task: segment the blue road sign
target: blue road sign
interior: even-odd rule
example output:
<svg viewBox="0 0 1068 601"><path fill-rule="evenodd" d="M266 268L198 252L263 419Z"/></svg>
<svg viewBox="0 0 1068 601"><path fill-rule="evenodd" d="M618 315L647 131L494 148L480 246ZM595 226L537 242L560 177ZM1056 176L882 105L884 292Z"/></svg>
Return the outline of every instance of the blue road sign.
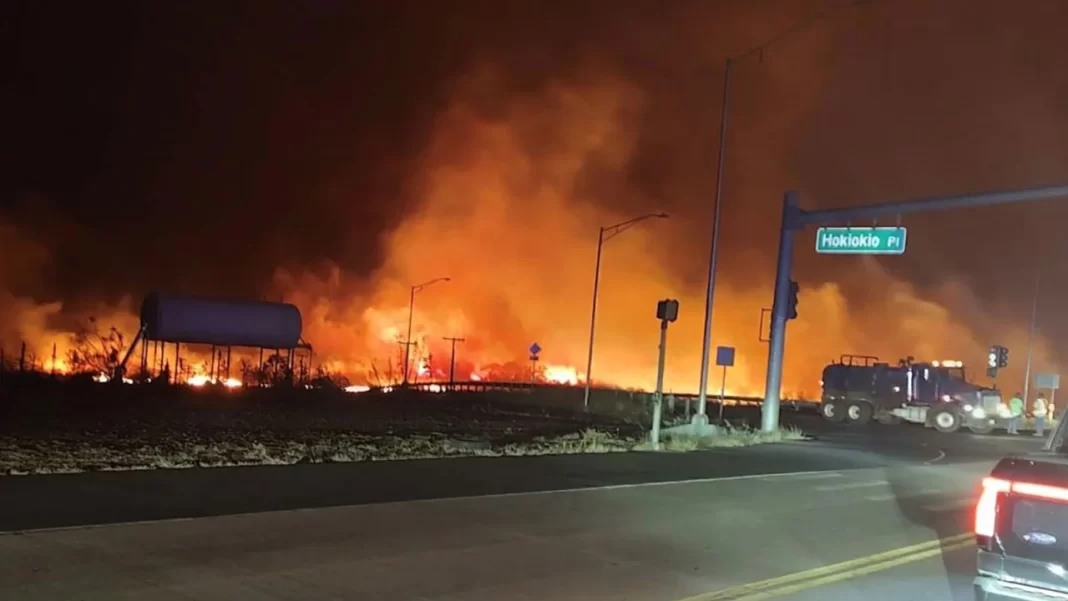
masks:
<svg viewBox="0 0 1068 601"><path fill-rule="evenodd" d="M729 367L734 365L735 351L735 347L723 346L718 346L716 354L716 366L722 366Z"/></svg>
<svg viewBox="0 0 1068 601"><path fill-rule="evenodd" d="M542 349L538 344L539 343L534 342L529 348L531 355L538 355Z"/></svg>

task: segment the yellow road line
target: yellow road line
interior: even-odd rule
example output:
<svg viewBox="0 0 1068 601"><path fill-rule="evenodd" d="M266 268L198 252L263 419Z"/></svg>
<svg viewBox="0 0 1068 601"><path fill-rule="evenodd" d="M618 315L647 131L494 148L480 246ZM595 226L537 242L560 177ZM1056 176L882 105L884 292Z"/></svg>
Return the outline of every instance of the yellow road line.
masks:
<svg viewBox="0 0 1068 601"><path fill-rule="evenodd" d="M974 544L972 533L958 535L899 548L875 554L760 581L689 597L678 601L755 601L783 595L888 569L893 567L939 555L945 551L961 549Z"/></svg>
<svg viewBox="0 0 1068 601"><path fill-rule="evenodd" d="M943 547L936 548L870 565L845 572L798 583L780 588L734 598L734 601L761 601L855 578L882 571L910 563L939 556L944 553L967 548L974 548L974 541L965 541Z"/></svg>

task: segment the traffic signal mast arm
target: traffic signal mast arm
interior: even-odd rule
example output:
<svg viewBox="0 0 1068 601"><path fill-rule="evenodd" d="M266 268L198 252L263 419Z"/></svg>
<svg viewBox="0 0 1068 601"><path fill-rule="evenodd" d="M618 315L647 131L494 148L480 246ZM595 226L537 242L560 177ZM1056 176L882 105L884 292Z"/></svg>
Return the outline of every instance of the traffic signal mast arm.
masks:
<svg viewBox="0 0 1068 601"><path fill-rule="evenodd" d="M879 217L921 212L1039 200L1061 197L1068 197L1068 186L1048 187L943 197L937 197L894 203L888 203L866 206L816 210L803 210L798 207L792 221L793 229L800 229L806 226L817 226L840 225L844 222L865 220Z"/></svg>
<svg viewBox="0 0 1068 601"><path fill-rule="evenodd" d="M784 197L772 315L768 362L761 428L766 432L777 431L779 424L779 410L786 324L789 316L792 258L795 233L807 226L822 226L903 214L1011 203L1064 197L1068 197L1068 185L921 199L903 202L856 207L816 210L804 210L800 208L797 192L787 192Z"/></svg>

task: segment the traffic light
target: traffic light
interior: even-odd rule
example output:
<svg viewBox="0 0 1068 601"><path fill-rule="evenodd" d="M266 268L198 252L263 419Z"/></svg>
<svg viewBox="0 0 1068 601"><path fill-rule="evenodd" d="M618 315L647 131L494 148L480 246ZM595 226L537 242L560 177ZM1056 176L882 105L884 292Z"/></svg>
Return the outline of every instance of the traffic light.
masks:
<svg viewBox="0 0 1068 601"><path fill-rule="evenodd" d="M992 345L988 351L987 372L988 376L993 378L997 377L998 369L1007 367L1008 363L1008 349L1000 345Z"/></svg>
<svg viewBox="0 0 1068 601"><path fill-rule="evenodd" d="M798 300L799 284L795 281L791 280L789 286L789 291L787 305L787 319L795 319L798 315L797 308Z"/></svg>

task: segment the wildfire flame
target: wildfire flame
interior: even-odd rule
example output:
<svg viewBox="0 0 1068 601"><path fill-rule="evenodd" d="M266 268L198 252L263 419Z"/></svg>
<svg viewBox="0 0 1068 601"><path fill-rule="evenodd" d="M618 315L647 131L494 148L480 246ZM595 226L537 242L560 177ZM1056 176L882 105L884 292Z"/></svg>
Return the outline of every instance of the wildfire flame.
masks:
<svg viewBox="0 0 1068 601"><path fill-rule="evenodd" d="M202 374L195 374L186 379L187 384L194 387L202 387L211 384L221 384L225 387L230 388L238 388L244 385L240 380L233 378L225 378L221 380Z"/></svg>
<svg viewBox="0 0 1068 601"><path fill-rule="evenodd" d="M580 379L577 371L574 367L561 365L546 365L544 374L545 380L551 383L575 386L579 383Z"/></svg>

